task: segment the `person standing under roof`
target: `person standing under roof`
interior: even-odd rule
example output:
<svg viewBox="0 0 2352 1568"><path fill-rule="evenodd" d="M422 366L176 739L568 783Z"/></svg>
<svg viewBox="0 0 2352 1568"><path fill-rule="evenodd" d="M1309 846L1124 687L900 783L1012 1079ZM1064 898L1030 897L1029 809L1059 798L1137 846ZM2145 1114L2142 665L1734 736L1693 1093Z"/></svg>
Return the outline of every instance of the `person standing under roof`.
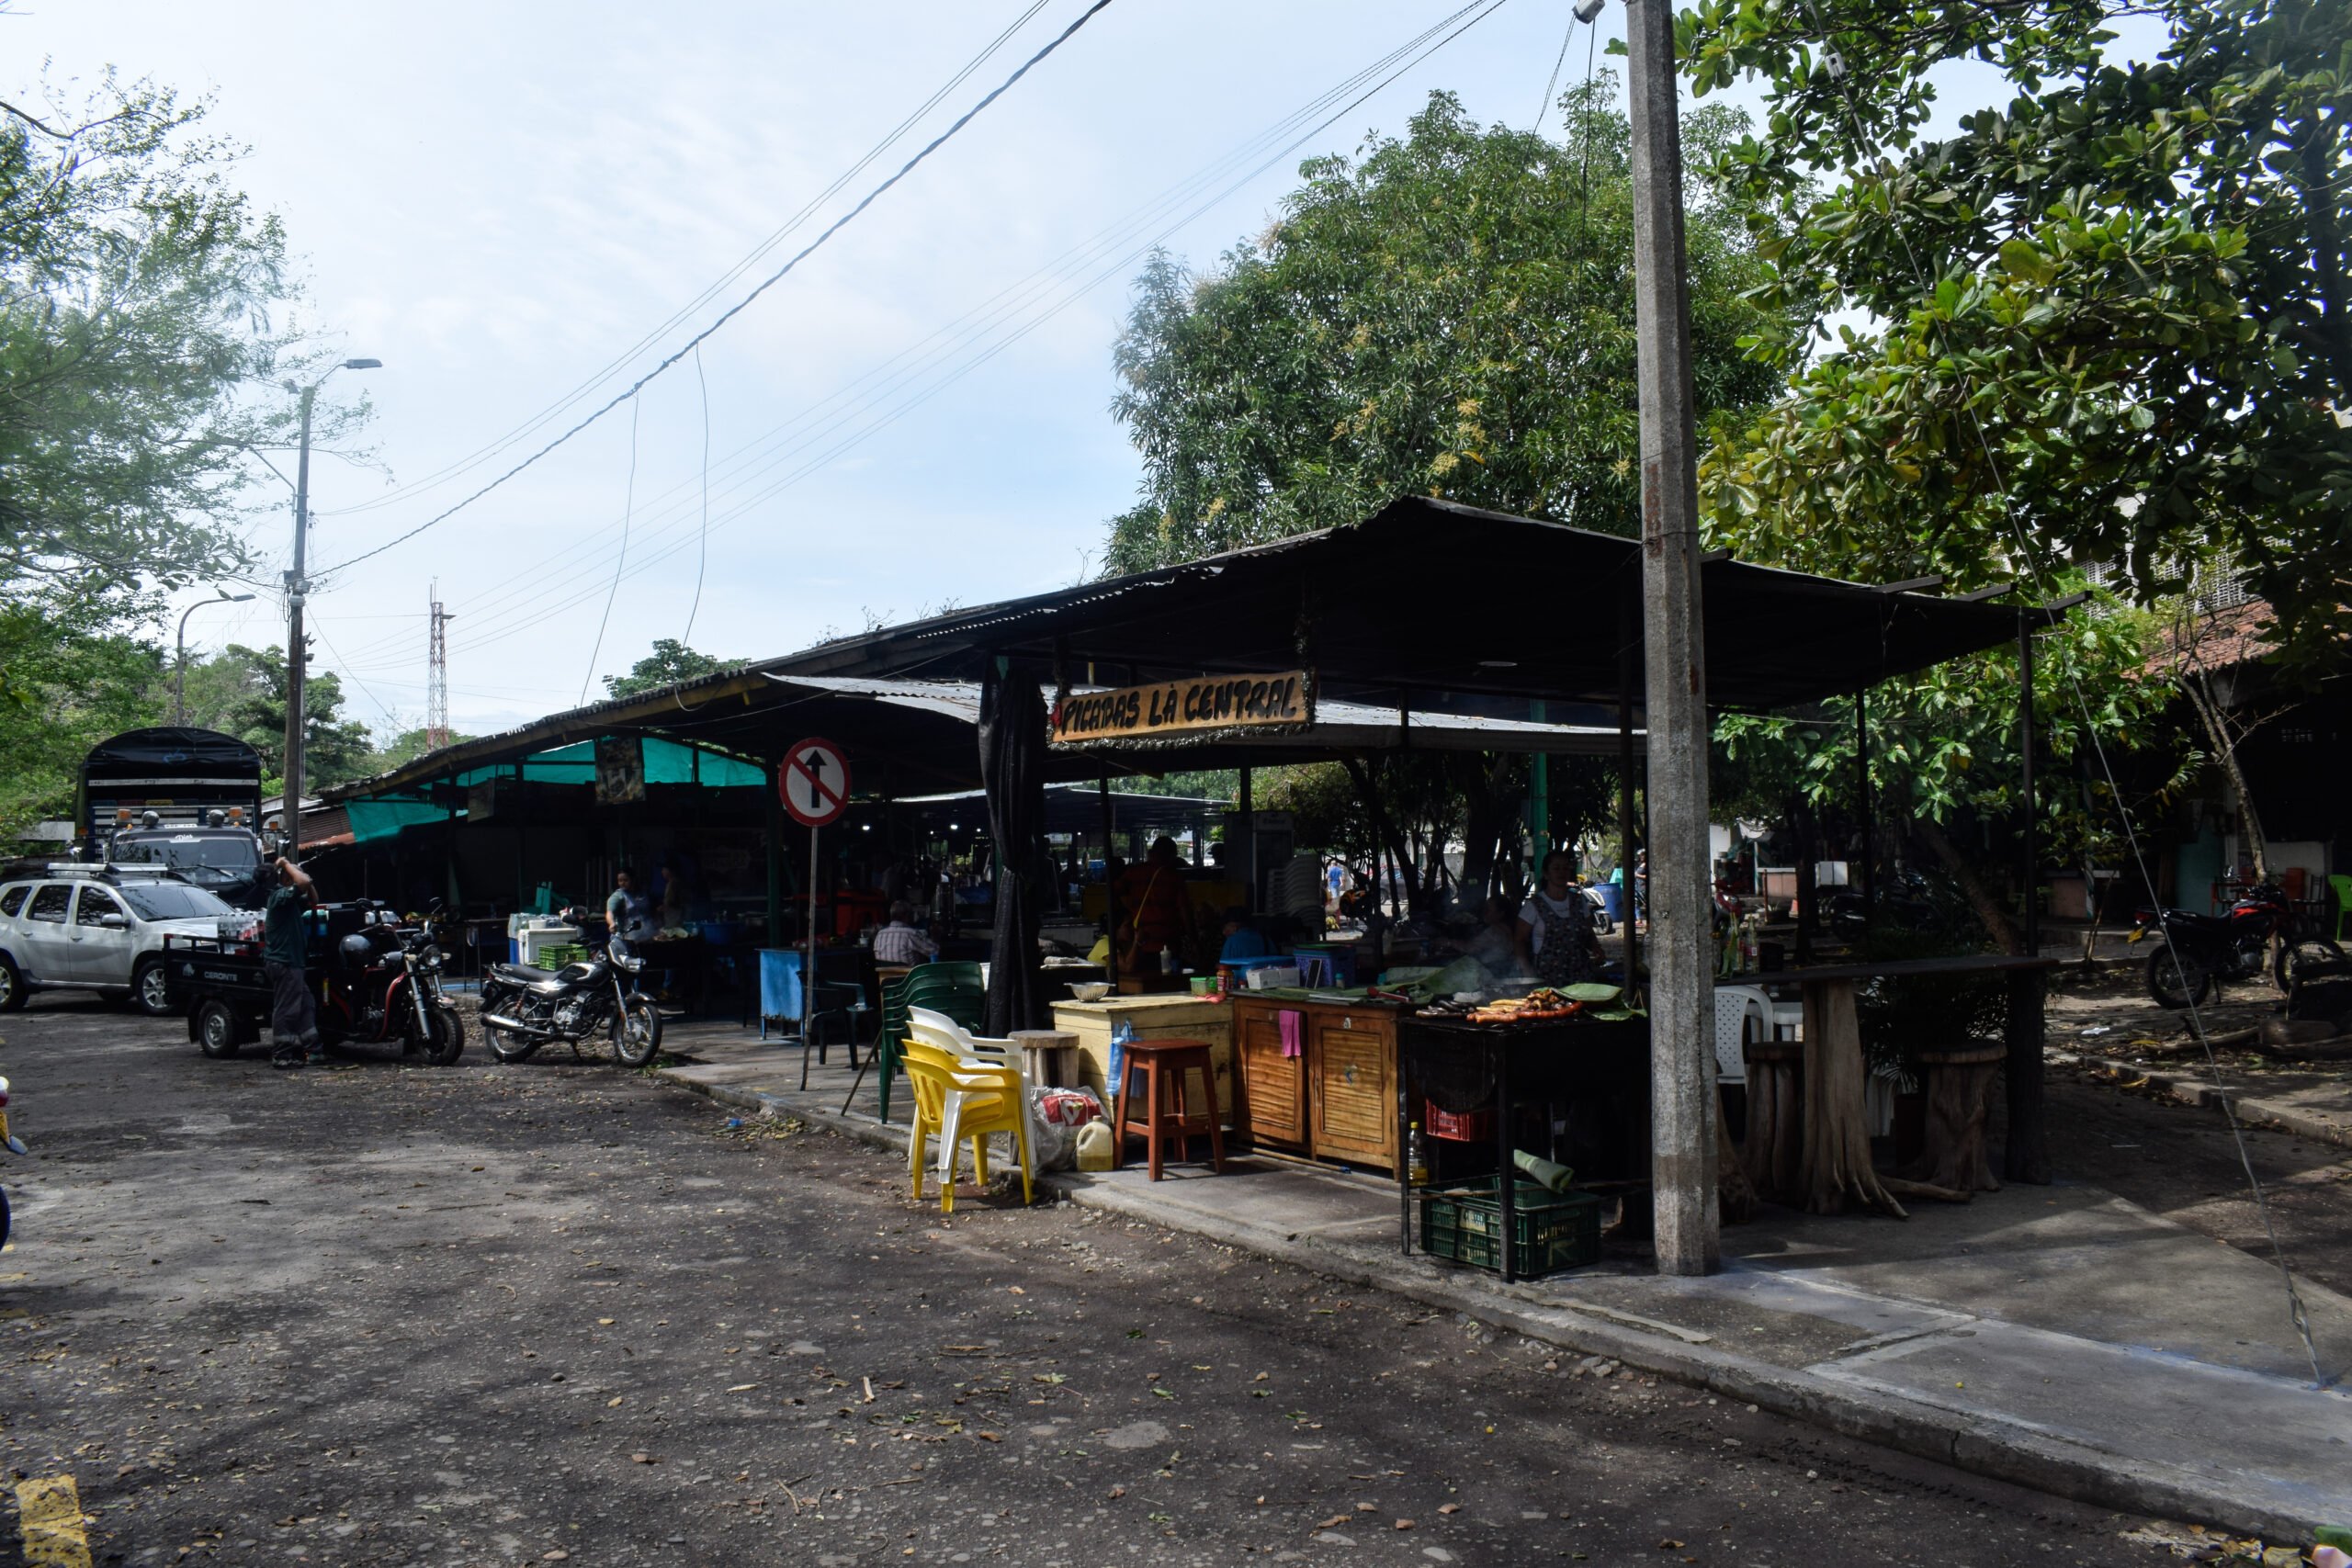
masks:
<svg viewBox="0 0 2352 1568"><path fill-rule="evenodd" d="M1574 857L1566 850L1554 850L1544 858L1542 884L1532 891L1519 917L1518 956L1524 969L1536 975L1545 986L1556 987L1592 979L1602 958L1587 902L1574 877Z"/></svg>
<svg viewBox="0 0 2352 1568"><path fill-rule="evenodd" d="M1186 932L1188 904L1183 875L1174 840L1164 835L1155 840L1144 862L1122 872L1116 891L1121 927L1114 934L1121 974L1131 974L1159 965L1161 953L1182 953Z"/></svg>

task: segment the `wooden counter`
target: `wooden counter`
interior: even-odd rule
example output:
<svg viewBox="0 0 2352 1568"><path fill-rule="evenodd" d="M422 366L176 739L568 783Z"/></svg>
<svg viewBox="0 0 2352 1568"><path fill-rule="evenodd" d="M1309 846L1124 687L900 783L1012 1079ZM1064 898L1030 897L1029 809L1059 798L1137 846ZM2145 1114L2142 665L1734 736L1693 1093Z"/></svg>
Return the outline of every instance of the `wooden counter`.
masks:
<svg viewBox="0 0 2352 1568"><path fill-rule="evenodd" d="M1394 1170L1396 1161L1396 1082L1398 1008L1388 1005L1260 998L1243 994L1229 1003L1236 1100L1232 1114L1237 1133L1257 1144L1313 1157ZM1286 1010L1300 1014L1300 1055L1283 1055L1280 1015Z"/></svg>
<svg viewBox="0 0 2352 1568"><path fill-rule="evenodd" d="M1056 1028L1078 1036L1082 1082L1102 1096L1108 1109L1114 1094L1108 1081L1110 1035L1120 1021L1129 1022L1136 1038L1192 1038L1208 1043L1217 1078L1216 1092L1220 1112L1230 1122L1237 1115L1232 1042L1232 1009L1226 1003L1188 994L1113 995L1092 1004L1061 1000L1051 1005Z"/></svg>

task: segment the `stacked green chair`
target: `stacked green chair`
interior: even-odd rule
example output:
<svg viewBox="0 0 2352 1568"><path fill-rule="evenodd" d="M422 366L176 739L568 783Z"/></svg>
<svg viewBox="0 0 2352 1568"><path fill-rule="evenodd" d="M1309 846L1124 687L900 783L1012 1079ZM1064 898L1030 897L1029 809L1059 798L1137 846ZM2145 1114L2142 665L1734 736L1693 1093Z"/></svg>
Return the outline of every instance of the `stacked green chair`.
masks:
<svg viewBox="0 0 2352 1568"><path fill-rule="evenodd" d="M914 966L904 977L882 985L882 1031L869 1061L879 1060L878 1107L881 1121L888 1121L893 1079L899 1069L900 1045L907 1034L907 1010L917 1006L947 1015L967 1029L978 1029L984 1013L985 993L978 963L936 961ZM864 1077L862 1066L842 1107L846 1114Z"/></svg>

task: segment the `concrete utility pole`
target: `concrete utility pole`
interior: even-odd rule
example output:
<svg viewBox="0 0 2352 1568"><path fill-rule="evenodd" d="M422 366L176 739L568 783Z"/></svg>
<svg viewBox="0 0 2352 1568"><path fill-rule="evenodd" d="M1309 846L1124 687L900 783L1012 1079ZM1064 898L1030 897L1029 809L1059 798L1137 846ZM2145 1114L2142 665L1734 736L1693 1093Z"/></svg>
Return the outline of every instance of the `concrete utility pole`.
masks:
<svg viewBox="0 0 2352 1568"><path fill-rule="evenodd" d="M300 389L300 432L294 509L293 561L285 577L288 619L287 662L288 711L286 717L281 816L288 856L299 858L300 806L304 771L306 642L303 626L303 606L308 585L305 572L308 477L312 412L319 382Z"/></svg>
<svg viewBox="0 0 2352 1568"><path fill-rule="evenodd" d="M292 563L285 577L288 617L288 705L284 746L282 814L287 854L296 855L300 847L300 814L304 781L306 642L303 627L303 608L309 584L305 568L308 517L308 484L312 413L317 392L336 369L360 370L380 367L381 361L374 358L349 358L330 368L317 379L301 388L287 382L287 389L300 394L300 429L294 513L294 539Z"/></svg>
<svg viewBox="0 0 2352 1568"><path fill-rule="evenodd" d="M1696 1275L1714 1271L1720 1259L1709 922L1708 739L1695 467L1695 426L1672 6L1665 0L1628 0L1627 20L1636 288L1647 751L1654 1203L1657 1265L1662 1274Z"/></svg>

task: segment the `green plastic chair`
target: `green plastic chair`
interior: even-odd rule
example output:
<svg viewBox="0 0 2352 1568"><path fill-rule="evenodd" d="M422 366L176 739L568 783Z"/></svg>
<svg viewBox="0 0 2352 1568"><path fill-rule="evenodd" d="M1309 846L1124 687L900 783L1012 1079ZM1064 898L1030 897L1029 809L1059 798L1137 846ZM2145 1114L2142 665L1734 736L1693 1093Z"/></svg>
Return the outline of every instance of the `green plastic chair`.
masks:
<svg viewBox="0 0 2352 1568"><path fill-rule="evenodd" d="M2339 942L2344 941L2347 923L2352 921L2352 875L2332 874L2327 880L2336 906L2336 919L2334 930L2334 939Z"/></svg>
<svg viewBox="0 0 2352 1568"><path fill-rule="evenodd" d="M901 1044L907 1034L907 1009L918 1006L947 1015L967 1029L978 1029L985 1011L985 994L977 963L936 961L914 966L906 976L882 985L882 1031L868 1062L878 1062L878 1111L881 1121L888 1122L893 1081L900 1068ZM862 1066L842 1107L846 1114L864 1077Z"/></svg>

